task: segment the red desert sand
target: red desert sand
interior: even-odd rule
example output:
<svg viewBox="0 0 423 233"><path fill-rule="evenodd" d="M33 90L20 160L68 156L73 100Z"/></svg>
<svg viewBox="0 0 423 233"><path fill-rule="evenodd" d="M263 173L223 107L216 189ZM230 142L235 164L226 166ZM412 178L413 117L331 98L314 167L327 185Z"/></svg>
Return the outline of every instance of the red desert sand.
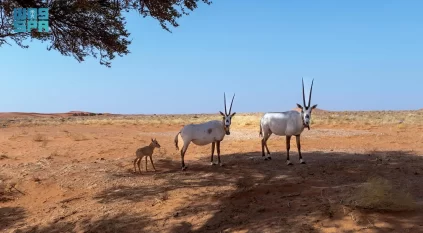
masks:
<svg viewBox="0 0 423 233"><path fill-rule="evenodd" d="M319 110L313 112L311 130L304 130L302 137L303 156L307 164L299 164L295 140L291 140L291 159L293 166L286 166L285 138L272 135L268 144L273 159L265 162L261 155L261 144L259 134L259 121L262 113L238 114L232 120L231 135L225 137L221 147L223 167L210 165L211 145L201 147L191 144L185 157L188 171L181 171L180 156L172 140L183 125L221 118L219 114L183 115L103 115L75 112L56 114L22 113L0 113L0 232L298 232L423 232L423 111L338 112ZM154 151L153 157L157 172L148 164L149 172L133 173L133 162L136 148L150 144L151 138L156 138L162 147Z"/></svg>

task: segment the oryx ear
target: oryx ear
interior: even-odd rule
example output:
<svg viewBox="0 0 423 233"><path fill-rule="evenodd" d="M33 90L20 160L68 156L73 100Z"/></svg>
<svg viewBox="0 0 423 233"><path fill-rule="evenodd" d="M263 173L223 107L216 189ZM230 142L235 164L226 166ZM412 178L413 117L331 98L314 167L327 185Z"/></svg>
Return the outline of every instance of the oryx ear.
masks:
<svg viewBox="0 0 423 233"><path fill-rule="evenodd" d="M151 141L153 142L154 141L151 137Z"/></svg>
<svg viewBox="0 0 423 233"><path fill-rule="evenodd" d="M317 104L316 104L312 106L311 109L315 109L317 106Z"/></svg>
<svg viewBox="0 0 423 233"><path fill-rule="evenodd" d="M302 111L303 107L299 104L297 102L297 107L301 109Z"/></svg>
<svg viewBox="0 0 423 233"><path fill-rule="evenodd" d="M222 116L225 116L225 114L220 111L219 111Z"/></svg>
<svg viewBox="0 0 423 233"><path fill-rule="evenodd" d="M237 113L235 112L231 114L231 118L232 117Z"/></svg>

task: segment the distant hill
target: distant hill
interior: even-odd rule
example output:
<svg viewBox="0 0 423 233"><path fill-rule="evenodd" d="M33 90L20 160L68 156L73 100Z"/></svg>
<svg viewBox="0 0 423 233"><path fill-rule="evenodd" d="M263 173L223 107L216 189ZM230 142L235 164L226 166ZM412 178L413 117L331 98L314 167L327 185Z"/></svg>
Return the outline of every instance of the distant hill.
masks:
<svg viewBox="0 0 423 233"><path fill-rule="evenodd" d="M50 117L48 118L55 117L62 117L83 116L88 116L109 115L118 115L120 114L100 113L96 113L80 111L69 111L71 112L63 113L44 113L24 112L6 112L0 113L0 118L16 118L37 117Z"/></svg>

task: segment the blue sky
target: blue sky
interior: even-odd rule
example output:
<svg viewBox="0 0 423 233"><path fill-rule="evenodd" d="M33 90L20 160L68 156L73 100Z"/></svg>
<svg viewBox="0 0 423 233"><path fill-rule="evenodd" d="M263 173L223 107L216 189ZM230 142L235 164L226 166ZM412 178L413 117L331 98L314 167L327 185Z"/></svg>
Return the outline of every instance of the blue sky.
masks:
<svg viewBox="0 0 423 233"><path fill-rule="evenodd" d="M244 112L284 111L294 108L296 103L301 103L301 77L305 78L306 90L314 77L312 104L318 104L319 108L330 110L398 110L423 108L423 13L423 1L395 1L391 0L359 1L265 1L233 1L215 0L211 6L201 4L197 10L179 20L180 27L172 29L173 33L169 33L161 28L157 21L132 14L128 16L128 28L131 33L131 54L114 60L111 68L103 67L94 59L79 63L71 57L63 57L56 51L46 51L46 44L32 43L28 50L6 45L0 48L0 112L18 111L29 112L65 112L75 110L132 114L167 113L216 113L223 110L223 91L227 93L228 103L235 92L233 111ZM39 72L41 66L48 67L46 73Z"/></svg>

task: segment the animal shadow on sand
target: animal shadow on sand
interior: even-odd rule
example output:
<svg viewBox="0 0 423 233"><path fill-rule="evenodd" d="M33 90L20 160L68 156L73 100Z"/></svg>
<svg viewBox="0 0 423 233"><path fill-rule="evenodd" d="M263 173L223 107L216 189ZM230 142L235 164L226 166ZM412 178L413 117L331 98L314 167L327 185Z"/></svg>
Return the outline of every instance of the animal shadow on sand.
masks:
<svg viewBox="0 0 423 233"><path fill-rule="evenodd" d="M119 185L106 187L92 198L103 205L127 201L137 203L167 191L188 188L192 192L198 188L207 188L208 192L194 193L174 210L179 214L173 218L173 223L165 226L164 219L137 213L127 212L114 215L100 214L94 217L85 217L76 221L68 221L53 222L46 225L20 229L16 232L186 232L231 232L235 231L254 232L320 232L326 228L336 228L340 232L355 232L360 229L367 229L377 233L388 232L422 232L423 228L421 221L423 213L421 209L404 213L394 213L386 212L376 218L387 225L371 226L374 215L379 213L371 210L359 210L369 216L362 221L355 222L357 230L345 230L343 224L336 224L337 220L345 220L348 216L344 213L342 200L346 200L357 187L367 181L369 177L378 176L390 180L394 186L408 190L418 202L423 200L423 185L421 181L423 173L423 157L405 151L376 151L364 154L341 152L316 152L303 152L307 164L295 163L296 154L292 153L293 166L286 166L284 153L273 153L271 161L264 161L259 152L227 154L221 156L226 167L210 166L206 157L197 161L190 161L190 169L184 172L180 171L180 161L164 160L156 164L163 171L157 174L151 173L145 176L132 177L110 174ZM0 208L1 213L17 213L6 219L1 215L1 229L7 229L6 223L15 221L19 218L24 218L26 212L22 209L10 210ZM160 180L160 185L141 182L145 180L151 181ZM218 189L223 186L233 187L229 189ZM318 223L330 220L324 224Z"/></svg>
<svg viewBox="0 0 423 233"><path fill-rule="evenodd" d="M180 224L175 225L171 232L212 232L244 230L251 232L320 232L317 222L327 219L338 220L346 217L342 212L342 201L347 199L358 186L365 183L371 177L382 177L392 182L394 186L406 189L418 201L423 200L423 184L421 180L423 173L423 157L404 151L374 151L363 154L343 152L328 152L317 151L302 153L308 164L299 164L297 153L291 152L291 160L295 166L286 166L285 161L285 153L273 153L271 161L264 161L260 152L223 154L222 159L226 167L209 166L209 157L205 156L197 161L191 161L188 170L184 172L180 171L180 160L162 160L157 163L162 172L149 174L149 178L163 180L160 185L129 185L123 184L116 187L107 188L96 195L95 199L99 202L105 204L124 200L137 202L164 192L184 188L194 188L206 187L214 190L221 186L233 185L236 190L211 192L194 195L177 209L180 219L195 219L203 213L215 213L200 227L193 227L193 223L187 220L181 220ZM364 228L372 228L373 232L384 232L392 230L423 230L419 221L423 214L420 209L409 213L388 213L378 217L379 221L390 223L388 228L369 226L371 220L355 223ZM204 202L213 197L217 204ZM308 218L314 221L304 221ZM414 227L407 227L407 223ZM341 230L342 226L335 226ZM123 178L117 175L116 179Z"/></svg>
<svg viewBox="0 0 423 233"><path fill-rule="evenodd" d="M73 221L60 221L41 226L24 227L14 232L17 233L58 233L67 232L74 233L72 232L99 233L131 232L146 232L145 228L150 222L149 217L145 216L141 216L138 214L134 215L130 215L125 213L120 213L111 216L91 217L86 217Z"/></svg>
<svg viewBox="0 0 423 233"><path fill-rule="evenodd" d="M20 224L26 217L26 212L24 208L20 207L0 207L0 231L2 231L6 230L12 226Z"/></svg>
<svg viewBox="0 0 423 233"><path fill-rule="evenodd" d="M382 177L392 182L395 187L404 188L420 203L423 199L423 184L420 180L423 173L423 158L410 152L398 151L376 151L364 154L340 152L324 152L316 151L303 153L308 162L305 166L295 162L293 167L285 165L286 154L275 153L272 161L263 161L258 163L254 159L248 163L244 161L257 156L261 157L260 153L234 154L225 158L231 165L241 160L238 167L245 172L232 171L238 177L237 190L219 196L219 205L211 205L197 200L187 203L185 207L181 207L178 211L185 214L186 218L190 219L202 212L210 212L215 213L202 227L195 229L187 229L189 222L174 227L174 232L204 232L237 231L248 230L248 232L320 232L324 227L316 227L317 223L326 219L334 221L345 219L348 214L344 212L342 201L348 199L358 186L364 183L371 177ZM423 224L421 220L423 216L422 208L420 206L416 211L404 212L386 213L377 217L378 221L388 223L382 227L375 227L371 223L377 211L365 210L360 210L365 217L361 220L354 220L357 225L358 229L370 229L374 232L423 232ZM345 233L342 225L333 224L334 227ZM291 161L295 159L297 154L292 154ZM266 175L259 179L257 173Z"/></svg>

